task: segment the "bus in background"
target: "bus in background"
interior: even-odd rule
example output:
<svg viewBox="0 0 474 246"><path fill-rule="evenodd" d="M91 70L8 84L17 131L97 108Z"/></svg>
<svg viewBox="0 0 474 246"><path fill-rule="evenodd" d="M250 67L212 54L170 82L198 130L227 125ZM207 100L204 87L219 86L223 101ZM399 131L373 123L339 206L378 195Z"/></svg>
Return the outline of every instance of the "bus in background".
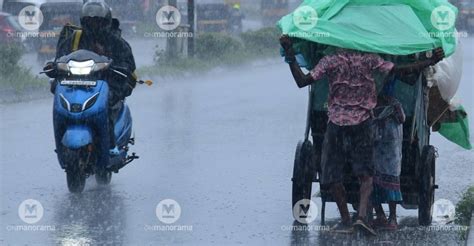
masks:
<svg viewBox="0 0 474 246"><path fill-rule="evenodd" d="M43 22L39 29L39 46L37 50L37 59L39 63L43 63L48 60L54 58L56 53L56 47L59 36L60 33L65 24L72 24L80 27L80 21L79 21L82 9L83 1L81 0L51 0L46 3L43 3L40 8L43 14L44 18Z"/></svg>

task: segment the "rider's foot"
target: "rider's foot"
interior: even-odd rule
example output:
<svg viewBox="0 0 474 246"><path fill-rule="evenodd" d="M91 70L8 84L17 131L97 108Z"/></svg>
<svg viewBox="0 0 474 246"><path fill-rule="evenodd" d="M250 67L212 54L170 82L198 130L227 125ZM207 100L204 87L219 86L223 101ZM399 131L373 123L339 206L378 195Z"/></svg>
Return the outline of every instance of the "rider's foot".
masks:
<svg viewBox="0 0 474 246"><path fill-rule="evenodd" d="M373 229L363 218L359 217L355 223L353 225L354 229L357 229L362 231L368 234L375 236L377 235L375 231Z"/></svg>
<svg viewBox="0 0 474 246"><path fill-rule="evenodd" d="M119 155L120 153L120 152L117 146L113 147L115 148L109 150L110 155Z"/></svg>

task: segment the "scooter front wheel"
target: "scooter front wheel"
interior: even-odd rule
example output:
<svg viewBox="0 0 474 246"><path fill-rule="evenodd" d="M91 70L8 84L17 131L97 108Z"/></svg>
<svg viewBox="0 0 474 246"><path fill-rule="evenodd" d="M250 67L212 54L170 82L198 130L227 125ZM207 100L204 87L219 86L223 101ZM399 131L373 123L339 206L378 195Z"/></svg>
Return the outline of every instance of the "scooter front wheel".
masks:
<svg viewBox="0 0 474 246"><path fill-rule="evenodd" d="M82 155L80 151L72 151L68 150L67 153L67 161L66 174L67 184L68 188L71 193L81 193L84 189L86 181L87 176L84 170L86 165L87 165L88 159L86 156Z"/></svg>
<svg viewBox="0 0 474 246"><path fill-rule="evenodd" d="M80 171L74 168L73 168L66 170L67 182L68 188L71 193L81 193L84 189L86 181L86 175L84 174Z"/></svg>

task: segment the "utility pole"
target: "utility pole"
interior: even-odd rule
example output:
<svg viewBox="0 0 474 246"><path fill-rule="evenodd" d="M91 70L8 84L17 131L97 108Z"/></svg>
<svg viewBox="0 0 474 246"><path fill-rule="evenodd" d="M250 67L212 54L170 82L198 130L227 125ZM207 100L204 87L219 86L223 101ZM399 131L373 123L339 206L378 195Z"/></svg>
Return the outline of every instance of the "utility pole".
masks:
<svg viewBox="0 0 474 246"><path fill-rule="evenodd" d="M177 58L178 54L177 47L177 38L175 37L168 37L167 40L167 58L171 60L174 58ZM177 8L177 0L168 0L168 5ZM167 32L172 32L173 30L169 31Z"/></svg>
<svg viewBox="0 0 474 246"><path fill-rule="evenodd" d="M188 3L187 7L188 17L189 31L192 35L188 38L188 55L189 57L193 57L194 55L194 47L195 27L195 1L193 0L188 0Z"/></svg>

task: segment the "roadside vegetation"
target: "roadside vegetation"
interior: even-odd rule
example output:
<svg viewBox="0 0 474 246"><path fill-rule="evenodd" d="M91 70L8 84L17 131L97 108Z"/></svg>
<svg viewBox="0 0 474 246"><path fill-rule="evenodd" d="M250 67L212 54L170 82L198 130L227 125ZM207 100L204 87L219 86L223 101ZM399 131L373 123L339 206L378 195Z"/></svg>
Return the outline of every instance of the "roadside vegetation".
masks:
<svg viewBox="0 0 474 246"><path fill-rule="evenodd" d="M155 58L154 65L140 68L138 72L140 76L160 76L165 77L170 76L174 77L198 73L204 73L218 67L225 67L242 65L257 59L265 59L274 57L278 57L279 42L278 44L279 31L275 28L265 28L258 30L245 32L238 35L232 35L221 33L207 33L199 34L195 40L195 53L194 57L187 57L176 55L168 55L167 52L160 47L156 47ZM20 46L12 44L0 44L0 103L17 101L29 98L34 98L36 94L44 94L48 87L46 79L35 74L28 68L21 64L20 60L25 50Z"/></svg>
<svg viewBox="0 0 474 246"><path fill-rule="evenodd" d="M474 186L468 188L466 192L462 195L461 200L457 203L456 207L455 220L456 224L458 224L464 226L470 226L471 218L472 214L474 211ZM467 231L463 231L461 236L464 240L466 239L468 230Z"/></svg>
<svg viewBox="0 0 474 246"><path fill-rule="evenodd" d="M44 80L45 79L41 79L37 76L33 75L31 71L20 63L20 60L22 56L24 51L22 47L18 45L10 44L0 44L0 92L12 93L16 94L21 93L26 89L34 90L40 88L46 88L46 84Z"/></svg>
<svg viewBox="0 0 474 246"><path fill-rule="evenodd" d="M172 55L168 55L166 51L158 47L155 54L155 64L139 70L140 75L174 76L178 76L196 72L205 72L217 67L241 65L252 60L269 58L278 56L278 51L279 47L278 38L280 34L276 28L264 28L259 30L244 32L237 36L234 36L222 33L207 33L199 34L195 39L195 53L194 57L189 57Z"/></svg>

